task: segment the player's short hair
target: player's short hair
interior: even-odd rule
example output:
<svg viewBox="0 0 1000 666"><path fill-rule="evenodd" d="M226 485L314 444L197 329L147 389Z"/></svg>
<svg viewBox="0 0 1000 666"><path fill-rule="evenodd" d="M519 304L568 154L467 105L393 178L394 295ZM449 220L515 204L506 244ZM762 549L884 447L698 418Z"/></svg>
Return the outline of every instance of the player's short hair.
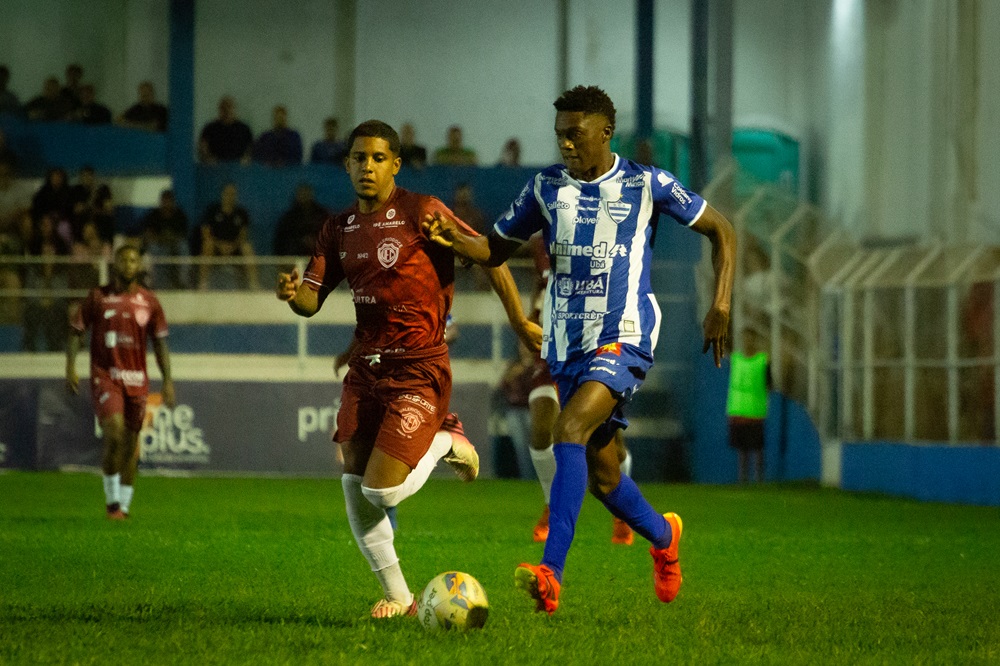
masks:
<svg viewBox="0 0 1000 666"><path fill-rule="evenodd" d="M388 142L390 150L394 155L398 156L400 151L400 140L397 132L389 125L382 121L373 119L363 122L353 129L348 138L347 143L348 151L352 148L355 141L358 137L373 138L381 138Z"/></svg>
<svg viewBox="0 0 1000 666"><path fill-rule="evenodd" d="M605 91L596 86L584 86L580 85L564 92L553 104L557 111L592 113L604 115L608 119L613 133L615 128L616 116L616 110L612 101Z"/></svg>

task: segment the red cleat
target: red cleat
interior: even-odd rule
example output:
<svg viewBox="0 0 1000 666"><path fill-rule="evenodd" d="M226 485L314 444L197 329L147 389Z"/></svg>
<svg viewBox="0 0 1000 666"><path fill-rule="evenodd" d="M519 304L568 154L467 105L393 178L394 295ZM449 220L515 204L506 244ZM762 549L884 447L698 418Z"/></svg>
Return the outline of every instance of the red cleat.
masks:
<svg viewBox="0 0 1000 666"><path fill-rule="evenodd" d="M545 542L549 533L549 527L548 523L549 519L549 506L546 505L541 516L533 529L533 542Z"/></svg>
<svg viewBox="0 0 1000 666"><path fill-rule="evenodd" d="M616 517L613 521L613 529L611 541L613 544L632 545L634 541L633 531L626 522Z"/></svg>
<svg viewBox="0 0 1000 666"><path fill-rule="evenodd" d="M682 584L682 577L679 562L678 546L683 527L682 519L675 513L668 513L663 515L670 525L672 532L672 539L670 545L663 549L650 548L650 552L653 558L654 568L654 582L656 595L663 602L668 603L674 600Z"/></svg>
<svg viewBox="0 0 1000 666"><path fill-rule="evenodd" d="M560 593L561 585L550 568L543 564L535 566L522 562L515 571L515 586L527 592L536 603L536 612L546 611L550 616L555 612L559 603L558 598Z"/></svg>

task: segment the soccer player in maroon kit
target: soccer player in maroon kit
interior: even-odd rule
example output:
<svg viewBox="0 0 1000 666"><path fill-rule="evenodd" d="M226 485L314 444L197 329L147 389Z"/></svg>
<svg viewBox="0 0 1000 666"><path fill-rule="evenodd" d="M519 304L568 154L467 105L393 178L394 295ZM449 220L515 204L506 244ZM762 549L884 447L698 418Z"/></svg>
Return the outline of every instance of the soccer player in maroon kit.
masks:
<svg viewBox="0 0 1000 666"><path fill-rule="evenodd" d="M403 576L393 544L394 536L386 511L419 490L440 458L446 460L465 481L478 475L478 455L465 438L435 437L447 417L451 390L450 364L444 334L454 292L454 254L427 238L421 224L426 215L438 212L454 217L439 199L396 188L395 177L401 167L399 136L388 124L372 119L354 128L348 140L347 169L358 198L355 205L327 220L319 234L316 249L300 284L297 272L279 275L276 293L297 314L308 317L318 312L329 293L345 278L352 292L357 322L355 344L344 383L334 440L342 444L344 457L343 488L348 519L357 544L381 584L384 595L370 611L374 619L416 614L416 601ZM490 270L489 275L516 332L533 350L540 347L541 329L524 316L515 283L508 270ZM458 222L466 233L476 233Z"/></svg>
<svg viewBox="0 0 1000 666"><path fill-rule="evenodd" d="M146 339L151 336L157 362L163 378L162 395L164 404L172 408L175 400L168 350L165 338L168 332L163 310L156 296L137 282L141 267L140 253L134 246L122 245L115 253L110 284L92 289L71 319L66 361L66 387L72 394L79 394L79 381L76 370L76 357L87 328L91 329L90 368L92 404L103 432L102 466L107 518L121 521L128 517L138 462L138 437L144 420L149 387L146 358Z"/></svg>

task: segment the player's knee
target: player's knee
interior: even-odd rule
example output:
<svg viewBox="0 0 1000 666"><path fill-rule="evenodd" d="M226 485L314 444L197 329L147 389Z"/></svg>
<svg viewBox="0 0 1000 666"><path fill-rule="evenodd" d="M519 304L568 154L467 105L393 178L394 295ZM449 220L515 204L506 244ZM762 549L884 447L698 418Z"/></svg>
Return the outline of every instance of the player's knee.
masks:
<svg viewBox="0 0 1000 666"><path fill-rule="evenodd" d="M579 419L573 418L561 418L557 422L553 430L553 442L564 442L582 444L586 444L593 428Z"/></svg>
<svg viewBox="0 0 1000 666"><path fill-rule="evenodd" d="M590 474L588 480L589 491L596 497L600 499L605 497L613 491L618 485L620 481L620 473L616 474L610 471L606 472L598 471Z"/></svg>
<svg viewBox="0 0 1000 666"><path fill-rule="evenodd" d="M386 488L371 488L366 486L362 486L362 491L364 495L374 506L385 509L395 506L408 496L406 489L406 483L397 486Z"/></svg>

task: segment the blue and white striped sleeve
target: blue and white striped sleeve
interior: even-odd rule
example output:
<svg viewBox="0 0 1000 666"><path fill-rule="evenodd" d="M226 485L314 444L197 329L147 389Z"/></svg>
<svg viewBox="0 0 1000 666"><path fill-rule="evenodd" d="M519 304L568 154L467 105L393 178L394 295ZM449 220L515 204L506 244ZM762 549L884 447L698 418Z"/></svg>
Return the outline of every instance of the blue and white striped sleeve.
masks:
<svg viewBox="0 0 1000 666"><path fill-rule="evenodd" d="M653 166L651 179L652 195L655 209L659 212L670 216L678 222L687 226L693 225L700 217L706 208L707 204L701 196L689 190L671 173Z"/></svg>

